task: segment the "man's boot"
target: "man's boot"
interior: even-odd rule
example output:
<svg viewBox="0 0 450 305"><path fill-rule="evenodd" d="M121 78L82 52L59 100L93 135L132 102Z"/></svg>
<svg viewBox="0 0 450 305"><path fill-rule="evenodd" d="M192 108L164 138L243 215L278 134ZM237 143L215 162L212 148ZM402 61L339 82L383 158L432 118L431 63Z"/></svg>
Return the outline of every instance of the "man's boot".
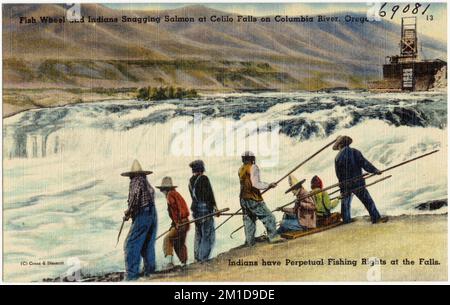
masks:
<svg viewBox="0 0 450 305"><path fill-rule="evenodd" d="M286 241L286 240L281 237L281 236L277 234L278 235L276 235L272 238L268 239L268 242L272 244L280 243Z"/></svg>
<svg viewBox="0 0 450 305"><path fill-rule="evenodd" d="M388 216L381 216L375 223L375 224L380 223L384 223L388 222L389 218Z"/></svg>

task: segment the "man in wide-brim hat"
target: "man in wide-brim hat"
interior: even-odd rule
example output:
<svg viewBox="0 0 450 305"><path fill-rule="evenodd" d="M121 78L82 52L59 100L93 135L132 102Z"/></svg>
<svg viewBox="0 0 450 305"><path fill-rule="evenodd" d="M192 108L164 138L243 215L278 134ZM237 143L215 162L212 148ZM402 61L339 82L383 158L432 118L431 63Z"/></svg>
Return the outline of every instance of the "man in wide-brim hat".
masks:
<svg viewBox="0 0 450 305"><path fill-rule="evenodd" d="M141 175L145 176L153 173L152 171L142 170L142 168L138 160L134 160L131 167L130 171L122 173L121 172L121 176L130 177Z"/></svg>
<svg viewBox="0 0 450 305"><path fill-rule="evenodd" d="M290 187L289 189L285 191L285 194L291 192L295 195L297 195L304 182L307 180L305 179L298 181L298 180L293 174L289 175L288 180Z"/></svg>
<svg viewBox="0 0 450 305"><path fill-rule="evenodd" d="M315 205L312 197L307 197L308 193L304 187L305 179L298 181L293 175L289 175L289 180L290 188L284 193L292 192L297 198L297 199L293 208L286 207L281 209L284 213L282 221L280 226L277 231L280 234L289 231L302 231L315 228L316 226L316 220Z"/></svg>
<svg viewBox="0 0 450 305"><path fill-rule="evenodd" d="M353 141L349 136L344 135L342 136L338 136L336 140L336 141L332 147L333 150L340 150L341 147L349 146Z"/></svg>
<svg viewBox="0 0 450 305"><path fill-rule="evenodd" d="M188 258L186 243L186 238L189 228L189 224L185 224L189 221L189 215L190 215L188 207L183 197L176 190L177 186L173 185L172 178L167 176L162 179L161 185L156 186L165 196L167 201L169 217L171 218L172 222L170 230L165 236L163 246L164 254L167 261L165 268L169 269L174 267L173 260L173 254L174 250L182 264L185 265Z"/></svg>
<svg viewBox="0 0 450 305"><path fill-rule="evenodd" d="M364 205L370 215L372 223L385 222L387 221L387 217L382 217L376 207L375 203L367 189L365 187L365 180L361 177L363 168L367 172L379 175L382 174L376 167L365 158L359 150L350 147L350 145L353 141L350 137L343 135L345 136L339 136L333 146L333 150L337 150L339 151L335 159L335 171L340 183L340 189L342 198L341 203L341 211L344 223L348 223L351 222L351 203L353 194L357 196Z"/></svg>
<svg viewBox="0 0 450 305"><path fill-rule="evenodd" d="M132 224L129 232L124 244L126 275L126 280L134 280L139 278L141 257L144 262L144 275L148 275L156 271L155 251L155 246L157 227L157 217L154 199L154 190L148 181L146 176L152 173L151 171L143 170L138 160L134 160L130 171L122 173L121 175L130 178L129 194L128 199L128 208L125 212L124 220L132 219Z"/></svg>

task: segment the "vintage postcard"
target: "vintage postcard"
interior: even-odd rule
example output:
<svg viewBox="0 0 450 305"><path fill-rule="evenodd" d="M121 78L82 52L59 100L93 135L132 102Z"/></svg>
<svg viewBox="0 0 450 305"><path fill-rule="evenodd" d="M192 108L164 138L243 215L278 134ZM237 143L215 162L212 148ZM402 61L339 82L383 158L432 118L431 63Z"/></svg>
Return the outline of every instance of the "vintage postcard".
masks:
<svg viewBox="0 0 450 305"><path fill-rule="evenodd" d="M357 2L342 3L326 2L248 3L106 3L2 3L2 169L2 279L5 283L92 282L375 282L448 281L448 247L447 2Z"/></svg>

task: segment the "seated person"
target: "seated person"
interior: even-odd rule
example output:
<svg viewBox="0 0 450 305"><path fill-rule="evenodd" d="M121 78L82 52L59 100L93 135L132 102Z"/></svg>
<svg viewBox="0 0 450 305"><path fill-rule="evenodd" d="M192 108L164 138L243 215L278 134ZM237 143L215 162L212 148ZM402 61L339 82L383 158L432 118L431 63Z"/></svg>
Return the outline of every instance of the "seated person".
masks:
<svg viewBox="0 0 450 305"><path fill-rule="evenodd" d="M331 214L331 210L336 207L339 203L338 199L331 201L327 192L328 191L324 191L312 196L316 206L316 213L318 217L329 217ZM311 183L311 187L312 191L317 191L323 189L323 182L317 175L312 178Z"/></svg>
<svg viewBox="0 0 450 305"><path fill-rule="evenodd" d="M303 186L305 179L299 182L291 175L289 178L289 182L291 186L286 192L292 191L297 198L294 208L282 208L281 210L285 213L281 222L280 227L277 231L279 234L290 231L299 231L311 229L316 227L316 220L315 205L312 197L305 197L309 194Z"/></svg>
<svg viewBox="0 0 450 305"><path fill-rule="evenodd" d="M335 223L341 221L341 213L331 213L331 210L335 208L339 203L339 199L330 200L330 197L326 191L315 194L313 198L316 205L317 222L317 226L321 227L330 225ZM322 181L318 176L314 176L311 180L311 188L314 193L323 189L323 185Z"/></svg>

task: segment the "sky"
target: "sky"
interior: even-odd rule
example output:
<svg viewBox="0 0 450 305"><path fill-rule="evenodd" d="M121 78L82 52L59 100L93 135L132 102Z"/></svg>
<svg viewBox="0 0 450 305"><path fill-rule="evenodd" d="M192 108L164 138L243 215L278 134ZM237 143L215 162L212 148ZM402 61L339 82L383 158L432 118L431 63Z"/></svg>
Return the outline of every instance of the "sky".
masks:
<svg viewBox="0 0 450 305"><path fill-rule="evenodd" d="M231 13L246 15L248 14L256 16L279 15L306 15L329 14L343 12L365 13L371 8L371 4L365 2L357 3L332 3L327 3L201 3L207 7ZM424 16L419 10L418 17L418 26L419 34L424 34L445 42L447 35L447 7L445 3L432 3ZM107 6L115 9L146 10L153 11L180 8L187 5L198 4L194 2L192 4L184 3L129 3L125 4L121 3L104 4ZM402 15L399 10L391 21L400 24ZM426 15L433 15L433 21L427 20ZM401 10L408 3L401 3ZM388 9L391 10L394 4L390 3ZM402 16L413 16L410 12ZM415 3L411 3L411 8L414 4Z"/></svg>

